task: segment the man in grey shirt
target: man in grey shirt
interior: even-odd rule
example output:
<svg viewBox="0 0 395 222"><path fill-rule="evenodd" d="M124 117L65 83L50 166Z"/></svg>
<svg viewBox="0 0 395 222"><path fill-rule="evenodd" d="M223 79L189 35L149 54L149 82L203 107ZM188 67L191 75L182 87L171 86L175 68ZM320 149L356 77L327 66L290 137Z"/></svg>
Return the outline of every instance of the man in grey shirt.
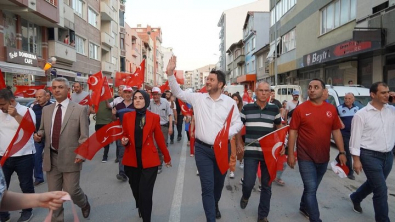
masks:
<svg viewBox="0 0 395 222"><path fill-rule="evenodd" d="M151 99L149 108L148 109L152 112L159 115L160 117L160 123L162 132L166 142L166 146L168 143L168 135L171 135L173 131L173 112L167 100L163 98L161 98L161 90L157 87L153 87L152 89L152 93L153 99ZM161 164L158 168L158 174L162 173L163 155L158 147L157 146L158 153L160 158Z"/></svg>
<svg viewBox="0 0 395 222"><path fill-rule="evenodd" d="M89 93L85 91L83 91L80 83L79 82L75 82L73 86L75 92L71 94L71 100L76 103L79 103L89 95Z"/></svg>

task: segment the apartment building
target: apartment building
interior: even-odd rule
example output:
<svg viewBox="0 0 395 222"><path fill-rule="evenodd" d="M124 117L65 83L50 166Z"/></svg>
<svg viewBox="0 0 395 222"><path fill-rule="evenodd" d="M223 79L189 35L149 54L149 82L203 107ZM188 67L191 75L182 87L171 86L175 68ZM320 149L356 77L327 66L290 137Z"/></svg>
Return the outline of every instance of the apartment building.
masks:
<svg viewBox="0 0 395 222"><path fill-rule="evenodd" d="M185 73L184 78L185 76L184 87L187 88L193 88L192 85L193 71L185 71Z"/></svg>
<svg viewBox="0 0 395 222"><path fill-rule="evenodd" d="M193 90L197 90L202 88L206 84L206 80L211 70L215 68L217 66L214 64L210 64L193 70L187 71L185 73L185 83L184 88L192 88Z"/></svg>
<svg viewBox="0 0 395 222"><path fill-rule="evenodd" d="M140 65L143 59L142 52L143 43L141 39L138 36L137 32L133 29L126 23L125 22L126 33L124 41L126 52L126 72L133 73L136 71L136 70Z"/></svg>

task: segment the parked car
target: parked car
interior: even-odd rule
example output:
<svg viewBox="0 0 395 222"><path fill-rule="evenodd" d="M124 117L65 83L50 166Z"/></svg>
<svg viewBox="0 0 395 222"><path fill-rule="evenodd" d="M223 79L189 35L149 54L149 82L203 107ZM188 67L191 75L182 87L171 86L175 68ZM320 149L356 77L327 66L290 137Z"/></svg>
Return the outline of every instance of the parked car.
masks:
<svg viewBox="0 0 395 222"><path fill-rule="evenodd" d="M274 89L275 93L275 99L276 99L281 102L285 101L283 100L290 101L294 98L293 97L292 94L294 90L299 91L299 99L300 103L303 102L303 99L301 87L298 85L277 85L275 86L271 86L271 89Z"/></svg>
<svg viewBox="0 0 395 222"><path fill-rule="evenodd" d="M327 85L329 97L328 98L328 102L336 106L336 107L344 103L344 100L345 94L350 92L354 94L355 100L354 104L360 108L360 109L367 105L367 104L371 99L370 95L369 88L364 87L359 85L351 86L333 86Z"/></svg>
<svg viewBox="0 0 395 222"><path fill-rule="evenodd" d="M16 100L18 103L24 106L28 106L28 108L30 104L31 105L35 100L35 98L31 98L17 97Z"/></svg>

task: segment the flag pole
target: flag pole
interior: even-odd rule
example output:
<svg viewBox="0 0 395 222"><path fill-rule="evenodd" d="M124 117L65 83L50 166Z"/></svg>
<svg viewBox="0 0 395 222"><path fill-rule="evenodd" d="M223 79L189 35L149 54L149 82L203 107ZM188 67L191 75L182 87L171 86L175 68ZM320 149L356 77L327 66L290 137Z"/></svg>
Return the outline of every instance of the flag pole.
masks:
<svg viewBox="0 0 395 222"><path fill-rule="evenodd" d="M246 145L244 146L248 146L252 144L252 143L256 143L255 142L260 140L267 136L268 136L275 133L276 132L283 129L283 128L288 127L290 126L288 124L287 126L281 127L281 128L274 131L261 137Z"/></svg>

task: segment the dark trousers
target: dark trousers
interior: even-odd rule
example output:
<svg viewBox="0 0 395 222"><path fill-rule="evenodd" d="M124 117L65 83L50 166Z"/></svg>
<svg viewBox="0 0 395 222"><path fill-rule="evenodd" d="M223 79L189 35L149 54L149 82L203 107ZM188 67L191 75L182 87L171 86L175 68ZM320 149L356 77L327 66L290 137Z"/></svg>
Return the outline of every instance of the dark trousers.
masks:
<svg viewBox="0 0 395 222"><path fill-rule="evenodd" d="M124 169L124 165L122 163L123 158L124 154L125 148L123 145L122 147L121 140L117 140L116 143L117 150L117 154L116 158L118 159L119 169L119 174L125 174Z"/></svg>
<svg viewBox="0 0 395 222"><path fill-rule="evenodd" d="M154 186L156 179L157 175L158 167L147 168L145 169L127 166L124 166L126 175L129 179L129 183L134 197L135 198L136 206L140 211L144 222L151 222L152 204L152 199Z"/></svg>
<svg viewBox="0 0 395 222"><path fill-rule="evenodd" d="M205 211L207 222L216 222L216 210L215 206L220 200L224 184L226 173L222 175L218 167L215 157L214 150L206 146L199 143L195 143L195 158L201 184L203 205ZM230 156L230 143L228 146L228 160Z"/></svg>
<svg viewBox="0 0 395 222"><path fill-rule="evenodd" d="M270 209L270 202L272 193L271 190L271 185L269 185L270 177L266 164L264 160L258 160L250 158L244 158L244 179L242 188L243 198L248 200L250 198L252 190L254 186L256 178L257 170L260 162L261 176L261 185L260 200L258 210L258 218L263 218L268 216Z"/></svg>
<svg viewBox="0 0 395 222"><path fill-rule="evenodd" d="M2 169L4 173L7 189L9 188L11 177L14 172L16 172L19 180L20 187L23 193L35 193L34 189L33 180L34 158L34 154L30 154L22 156L14 157L10 157L6 160L4 165ZM10 215L9 212L0 212L0 218L6 218ZM24 209L21 211L26 211L31 212L32 208Z"/></svg>
<svg viewBox="0 0 395 222"><path fill-rule="evenodd" d="M182 115L178 115L177 120L177 126L178 138L181 138L182 136L182 132L183 120L184 116Z"/></svg>
<svg viewBox="0 0 395 222"><path fill-rule="evenodd" d="M42 166L43 162L43 158L42 156L45 143L44 142L38 143L34 142L35 148L36 150L34 164L34 175L35 181L40 182L44 182L44 176Z"/></svg>
<svg viewBox="0 0 395 222"><path fill-rule="evenodd" d="M190 141L190 136L189 131L185 131L187 136L188 141Z"/></svg>
<svg viewBox="0 0 395 222"><path fill-rule="evenodd" d="M352 176L354 172L352 169L353 169L352 158L352 156L350 152L349 145L350 137L348 136L343 136L344 149L345 149L346 154L347 162L346 164L349 169L349 173L348 176Z"/></svg>
<svg viewBox="0 0 395 222"><path fill-rule="evenodd" d="M393 164L393 153L391 152L383 153L371 150L361 149L360 156L360 160L362 164L363 170L368 180L360 186L357 191L351 194L351 199L355 202L359 203L363 201L369 194L373 193L373 204L375 212L375 220L378 222L389 222L390 220L388 216L389 212L388 203L388 189L386 183L386 179L391 171Z"/></svg>
<svg viewBox="0 0 395 222"><path fill-rule="evenodd" d="M110 145L109 144L105 146L104 149L103 158L108 158L109 148ZM97 131L101 128L105 126L107 124L96 124L95 127L95 131Z"/></svg>
<svg viewBox="0 0 395 222"><path fill-rule="evenodd" d="M172 127L173 131L171 135L170 136L170 140L173 141L174 141L174 120L172 123Z"/></svg>

